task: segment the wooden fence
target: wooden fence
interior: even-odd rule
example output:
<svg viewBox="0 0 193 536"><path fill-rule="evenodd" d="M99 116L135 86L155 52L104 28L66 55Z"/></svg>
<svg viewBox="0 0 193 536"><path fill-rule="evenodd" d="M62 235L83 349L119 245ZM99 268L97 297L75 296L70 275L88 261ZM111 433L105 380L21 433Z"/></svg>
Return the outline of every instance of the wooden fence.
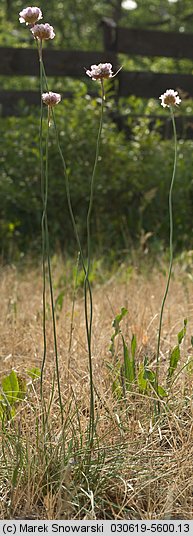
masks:
<svg viewBox="0 0 193 536"><path fill-rule="evenodd" d="M106 62L106 52L96 52L73 51L50 49L44 49L44 62L47 76L58 77L70 77L80 79L86 81L85 68L89 68L92 63ZM39 63L36 49L4 47L0 47L0 75L9 76L39 76ZM28 105L37 105L40 101L40 92L28 89L30 91L4 90L0 90L0 99L1 115L5 116L17 113L18 105L22 98ZM109 61L116 65L116 56L112 53L108 54ZM72 96L72 92L62 92L64 98L68 98Z"/></svg>
<svg viewBox="0 0 193 536"><path fill-rule="evenodd" d="M103 23L104 31L104 48L106 53L118 55L120 53L130 56L162 57L173 58L177 60L184 58L193 60L193 34L188 34L169 32L154 31L137 29L119 28L111 21L104 19ZM128 71L122 70L119 74L119 87L118 89L119 97L124 97L132 94L138 97L151 98L151 97L158 98L167 88L179 88L191 98L193 95L193 76L188 74L172 73L157 73L149 71Z"/></svg>
<svg viewBox="0 0 193 536"><path fill-rule="evenodd" d="M117 27L113 21L106 18L102 20L104 40L104 52L91 52L44 49L44 58L46 70L48 76L64 77L68 76L86 81L84 69L95 63L108 61L112 63L114 71L120 66L119 54L125 54L129 56L164 57L178 59L186 58L193 61L193 34L155 31ZM146 98L158 98L168 87L179 90L188 97L193 97L193 76L189 74L175 73L160 73L149 71L127 71L123 69L119 73L116 80L115 89L117 99L131 95ZM39 76L39 70L36 49L0 47L0 74L6 76ZM16 112L18 102L22 99L28 104L38 104L40 97L37 91L28 91L0 90L1 115L9 115ZM193 118L189 117L185 119L179 119L179 127L183 132L188 121L188 137L192 137L192 128ZM64 98L72 95L68 92L63 94Z"/></svg>

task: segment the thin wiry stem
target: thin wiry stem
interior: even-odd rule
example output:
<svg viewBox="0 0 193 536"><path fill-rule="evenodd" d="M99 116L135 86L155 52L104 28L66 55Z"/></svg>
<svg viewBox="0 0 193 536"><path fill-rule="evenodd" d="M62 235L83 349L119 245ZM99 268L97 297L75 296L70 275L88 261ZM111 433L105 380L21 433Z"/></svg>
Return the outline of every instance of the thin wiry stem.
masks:
<svg viewBox="0 0 193 536"><path fill-rule="evenodd" d="M159 368L160 346L161 335L163 316L164 308L169 288L172 271L173 261L173 219L172 196L173 188L175 177L176 172L177 154L177 141L176 128L174 116L172 107L170 107L171 116L173 128L174 138L174 161L172 177L170 186L169 195L169 210L170 232L170 259L168 275L167 280L166 287L164 295L161 306L159 325L158 338L157 348L156 363L156 383L158 389L159 381Z"/></svg>
<svg viewBox="0 0 193 536"><path fill-rule="evenodd" d="M45 222L46 244L47 253L48 271L49 280L50 296L51 302L52 322L53 326L54 346L55 355L56 373L59 400L61 417L61 422L63 426L63 407L61 394L59 369L58 354L57 340L56 327L55 315L54 302L53 290L52 277L51 269L50 254L49 237L48 222L47 212L48 192L48 158L49 140L50 118L50 108L48 105L47 135L46 138L46 159L45 182Z"/></svg>
<svg viewBox="0 0 193 536"><path fill-rule="evenodd" d="M94 190L94 186L97 166L99 154L100 142L102 130L103 121L104 101L104 89L103 84L101 79L102 88L101 111L100 121L98 133L97 138L95 158L91 180L90 198L87 216L87 246L88 260L84 283L84 294L85 316L86 328L88 347L89 366L90 384L90 415L89 438L89 443L92 448L92 444L93 446L94 432L95 413L94 404L94 392L93 381L92 358L92 331L93 311L92 292L89 293L89 305L88 307L87 294L87 288L90 288L90 282L89 278L90 274L91 250L91 234L90 230L91 216L93 204Z"/></svg>
<svg viewBox="0 0 193 536"><path fill-rule="evenodd" d="M80 252L78 251L76 266L75 278L74 283L73 297L72 306L71 316L70 327L70 334L68 351L69 353L69 359L70 357L71 348L72 344L73 326L74 315L75 303L77 288L78 271L79 267ZM68 363L68 371L69 369L69 361Z"/></svg>
<svg viewBox="0 0 193 536"><path fill-rule="evenodd" d="M56 140L59 152L63 165L67 198L68 206L75 235L80 253L80 257L85 275L86 284L88 289L89 294L90 306L90 325L88 320L87 301L87 296L84 289L85 301L86 301L85 310L85 315L86 329L87 341L89 357L89 367L90 389L90 413L89 436L89 443L91 447L93 443L94 427L94 402L93 379L92 370L91 347L91 336L90 336L92 325L92 294L91 287L88 275L89 275L88 268L86 265L78 232L76 223L73 212L70 193L68 173L66 168L66 164L63 155L59 141L59 139L55 117L54 111L52 109L52 114L55 130L56 136ZM90 211L91 211L92 206L91 204ZM85 290L85 283L84 288Z"/></svg>
<svg viewBox="0 0 193 536"><path fill-rule="evenodd" d="M63 411L60 384L57 342L56 327L55 318L54 303L52 279L50 258L49 237L47 212L48 192L48 157L49 137L50 115L50 109L48 106L48 116L46 142L46 159L45 180L44 180L43 157L42 134L43 112L43 105L42 101L43 85L44 68L42 56L42 41L39 45L37 39L37 45L40 64L40 80L41 102L40 136L41 179L42 200L43 204L42 225L42 254L43 276L43 326L44 350L41 368L41 375L40 388L41 398L43 401L43 375L45 366L47 349L46 332L46 259L48 263L48 272L50 292L53 329L55 357L56 371L61 417L61 421L63 425ZM54 382L53 380L52 395L54 391Z"/></svg>
<svg viewBox="0 0 193 536"><path fill-rule="evenodd" d="M55 114L53 109L53 107L51 111L52 113L52 117L54 125L56 137L56 140L59 152L62 162L64 171L65 183L67 198L68 206L74 231L76 240L77 242L80 253L81 260L84 272L86 273L86 267L83 253L78 233L77 228L76 222L74 216L71 201L69 182L69 179L65 161L62 150L60 145L58 132L56 123ZM46 88L48 92L48 87L46 75L44 65L42 60L42 67Z"/></svg>
<svg viewBox="0 0 193 536"><path fill-rule="evenodd" d="M42 98L41 98L40 121L40 131L39 135L40 139L40 162L41 184L41 191L43 207L42 219L41 223L42 231L42 269L43 287L42 291L43 311L43 340L44 346L43 351L43 355L41 367L40 384L40 396L43 403L43 377L46 359L47 348L46 329L46 254L45 231L45 190L44 177L43 154L43 143L42 141L43 137L42 133L43 127L43 107ZM40 89L41 97L43 90L43 79L42 58L41 45L38 49L40 65ZM38 41L37 44L38 47Z"/></svg>
<svg viewBox="0 0 193 536"><path fill-rule="evenodd" d="M101 80L102 95L101 114L97 140L95 159L91 181L90 201L87 216L87 245L88 261L86 266L77 228L73 212L70 193L68 173L66 168L66 164L63 155L60 144L59 139L55 117L54 111L52 108L52 115L56 136L56 141L63 165L67 198L68 205L74 231L80 253L81 260L84 272L85 273L84 288L85 315L86 331L88 348L89 360L90 395L90 412L89 435L89 446L92 448L94 436L94 423L95 419L94 404L94 390L93 383L92 360L92 351L91 347L92 327L93 310L92 299L92 293L89 276L90 272L91 247L90 230L90 222L93 203L94 189L94 183L99 153L99 148L102 129L105 94L104 91L103 80ZM46 75L43 62L42 62L45 81L47 90L48 90ZM87 295L87 289L89 294L89 308L88 310Z"/></svg>

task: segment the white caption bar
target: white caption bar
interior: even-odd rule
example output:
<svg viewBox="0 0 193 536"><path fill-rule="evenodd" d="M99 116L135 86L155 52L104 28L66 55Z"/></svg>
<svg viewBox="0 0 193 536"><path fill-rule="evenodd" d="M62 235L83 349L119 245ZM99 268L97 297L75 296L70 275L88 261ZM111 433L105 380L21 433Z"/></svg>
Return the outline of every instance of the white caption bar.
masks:
<svg viewBox="0 0 193 536"><path fill-rule="evenodd" d="M155 534L156 535L170 534L181 535L188 535L193 536L193 520L190 521L180 520L134 521L111 521L107 520L89 521L64 521L60 520L52 521L35 521L23 520L19 521L11 520L9 521L0 521L0 536L7 535L24 535L29 534L50 536L55 534L58 535L67 535L86 534L90 536L96 534L103 534L106 536L132 534L132 536L147 535Z"/></svg>

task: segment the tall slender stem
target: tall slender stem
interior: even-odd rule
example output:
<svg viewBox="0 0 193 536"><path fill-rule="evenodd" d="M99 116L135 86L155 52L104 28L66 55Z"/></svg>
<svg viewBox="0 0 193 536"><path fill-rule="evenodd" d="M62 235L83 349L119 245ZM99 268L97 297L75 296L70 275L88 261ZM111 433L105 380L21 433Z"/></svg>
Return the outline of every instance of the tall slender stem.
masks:
<svg viewBox="0 0 193 536"><path fill-rule="evenodd" d="M80 252L78 251L76 266L75 276L74 283L73 295L72 306L71 316L70 325L70 334L68 351L70 357L71 348L72 344L73 326L74 317L75 303L77 288L78 272L79 266ZM68 364L68 371L69 369L69 362Z"/></svg>
<svg viewBox="0 0 193 536"><path fill-rule="evenodd" d="M159 365L160 347L161 335L163 316L164 308L169 288L172 271L173 261L173 217L172 196L173 188L176 171L177 155L177 141L176 128L174 116L173 109L170 105L170 110L173 128L174 138L174 161L172 177L170 186L169 195L169 212L170 234L170 260L167 280L166 287L161 306L159 325L158 338L157 348L156 363L156 383L158 388L159 382Z"/></svg>
<svg viewBox="0 0 193 536"><path fill-rule="evenodd" d="M93 310L92 292L89 292L89 305L88 307L87 292L87 288L90 288L90 282L89 277L90 273L91 251L91 231L90 233L91 214L93 205L94 189L94 185L99 154L100 144L102 129L103 122L104 100L104 92L103 81L101 80L102 89L101 108L100 122L99 127L97 139L96 148L95 158L91 180L90 198L87 216L87 250L88 258L87 267L85 275L84 286L84 294L85 316L86 329L87 337L88 349L89 365L90 387L90 414L89 437L89 443L92 448L94 437L94 425L95 419L94 396L93 376L92 363L92 332Z"/></svg>
<svg viewBox="0 0 193 536"><path fill-rule="evenodd" d="M75 235L78 247L80 252L80 256L83 268L85 275L85 279L87 286L89 294L89 298L91 306L92 307L92 294L90 282L88 276L88 266L86 266L81 244L73 211L71 201L69 182L68 173L66 168L66 164L64 158L60 144L54 111L52 109L52 114L55 130L56 136L56 140L63 165L67 198L68 206ZM86 329L87 341L89 357L89 366L90 388L90 413L89 436L89 443L91 447L93 443L94 425L94 395L92 370L91 349L90 333L91 329L92 319L91 315L90 325L89 327L87 306L86 304L85 309L85 315ZM84 290L85 297L85 301L88 300ZM91 204L90 210L91 211L92 206ZM84 288L85 290L85 283ZM92 308L91 312L92 315Z"/></svg>
<svg viewBox="0 0 193 536"><path fill-rule="evenodd" d="M41 101L40 118L40 131L39 135L40 141L40 162L41 184L41 190L43 209L41 225L42 229L42 267L43 287L42 291L43 311L43 340L44 346L43 351L43 355L41 367L40 386L40 394L42 402L43 400L43 377L46 359L47 348L46 331L46 255L45 232L45 188L44 177L43 154L42 132L43 128L43 105L41 96L43 91L43 80L42 57L42 49L41 44L38 48L40 67L40 97ZM37 44L38 47L38 41Z"/></svg>
<svg viewBox="0 0 193 536"><path fill-rule="evenodd" d="M49 141L50 119L50 108L48 105L47 131L46 140L46 158L45 181L45 203L44 207L45 217L45 222L46 244L47 253L48 271L49 280L50 296L51 302L52 322L53 328L54 344L55 358L56 370L56 374L58 390L59 402L60 406L61 420L63 426L63 409L61 393L59 368L58 357L57 339L56 328L55 314L54 303L53 289L52 278L51 268L50 255L49 235L48 224L47 211L48 193L48 161Z"/></svg>
<svg viewBox="0 0 193 536"><path fill-rule="evenodd" d="M90 411L89 434L89 446L92 448L94 436L94 423L95 419L94 406L94 388L93 383L92 360L92 350L91 345L93 312L92 293L89 276L90 274L91 247L90 226L91 215L93 203L94 189L94 184L99 153L100 142L102 130L105 95L104 90L103 80L101 79L102 98L101 103L101 112L99 128L98 132L95 157L91 181L90 199L87 216L87 252L88 256L87 267L85 261L74 216L71 201L68 174L66 167L66 165L60 145L55 116L53 109L52 110L52 115L56 136L56 140L63 165L67 198L68 205L73 227L79 250L82 264L85 275L84 286L84 296L85 314L86 332L88 349L89 363L90 393ZM42 63L43 72L46 86L48 90L46 75L43 62ZM89 306L88 303L87 290L89 294Z"/></svg>
<svg viewBox="0 0 193 536"><path fill-rule="evenodd" d="M68 206L71 218L74 231L80 253L82 265L85 273L86 273L86 267L84 259L84 257L81 245L78 233L76 223L73 212L70 193L69 182L68 174L65 161L62 150L60 145L58 132L56 122L54 110L52 108L51 113L52 111L52 117L54 125L56 137L56 141L61 159L62 161L64 172L66 190ZM48 87L46 75L44 65L42 60L42 69L44 77L46 88L48 92Z"/></svg>
<svg viewBox="0 0 193 536"><path fill-rule="evenodd" d="M44 179L43 156L42 135L43 113L42 92L43 94L43 76L45 79L45 73L42 55L42 42L37 40L37 45L40 64L40 80L41 102L40 134L40 147L41 169L41 186L43 207L42 222L42 254L43 288L43 326L44 346L44 350L41 368L41 375L40 388L41 398L43 401L43 375L45 366L47 349L46 332L46 259L48 263L48 270L50 293L52 316L54 343L56 371L61 418L61 422L63 425L63 409L60 385L59 368L58 357L57 340L55 316L54 303L53 289L50 258L49 236L47 212L48 192L48 156L49 138L50 116L50 108L48 105L47 133L46 138L46 158L45 181ZM53 380L52 394L53 396L54 388L54 382ZM46 82L46 88L47 86L47 80Z"/></svg>

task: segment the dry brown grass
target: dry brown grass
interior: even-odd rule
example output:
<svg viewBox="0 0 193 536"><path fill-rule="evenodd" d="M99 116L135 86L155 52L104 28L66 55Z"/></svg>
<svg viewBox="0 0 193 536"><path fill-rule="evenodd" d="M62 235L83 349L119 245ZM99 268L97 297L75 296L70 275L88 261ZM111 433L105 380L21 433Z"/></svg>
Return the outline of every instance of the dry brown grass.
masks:
<svg viewBox="0 0 193 536"><path fill-rule="evenodd" d="M69 356L69 346L72 294L67 290L62 310L57 319L57 328L62 396L65 409L65 453L63 453L57 391L55 395L49 419L50 434L45 437L41 428L41 408L39 392L39 381L28 387L27 398L18 407L14 422L7 424L2 434L2 449L0 476L1 499L0 504L0 518L49 519L69 518L128 519L163 519L178 518L193 519L193 421L192 388L193 372L185 368L174 385L167 409L163 401L160 420L154 421L154 394L147 396L140 394L137 388L132 392L127 393L126 399L118 400L113 396L110 374L106 364L110 360L109 345L112 329L112 320L123 305L129 311L122 324L125 339L129 343L133 332L137 337L137 360L141 361L146 353L153 367L155 357L159 310L165 286L165 277L157 272L141 275L133 271L132 276L124 280L122 272L94 290L93 360L97 425L97 439L89 468L85 441L89 410L89 389L88 360L85 335L83 299L80 292L76 302L72 346ZM40 271L31 268L22 274L10 267L1 270L0 290L1 300L0 331L1 344L0 365L1 378L13 368L21 375L25 375L27 368L41 365L43 347L42 324L42 285ZM176 342L177 333L183 327L183 318L188 317L187 336L182 346L180 368L191 354L190 339L193 316L192 284L176 267L176 275L172 281L165 309L161 346L161 383L164 384L170 349ZM48 346L45 379L45 397L49 398L54 366L54 355L52 335L51 315L48 306L47 317ZM60 262L54 274L56 290L61 273ZM121 343L117 341L117 351L121 359L122 352ZM73 441L72 450L68 453L71 437Z"/></svg>

